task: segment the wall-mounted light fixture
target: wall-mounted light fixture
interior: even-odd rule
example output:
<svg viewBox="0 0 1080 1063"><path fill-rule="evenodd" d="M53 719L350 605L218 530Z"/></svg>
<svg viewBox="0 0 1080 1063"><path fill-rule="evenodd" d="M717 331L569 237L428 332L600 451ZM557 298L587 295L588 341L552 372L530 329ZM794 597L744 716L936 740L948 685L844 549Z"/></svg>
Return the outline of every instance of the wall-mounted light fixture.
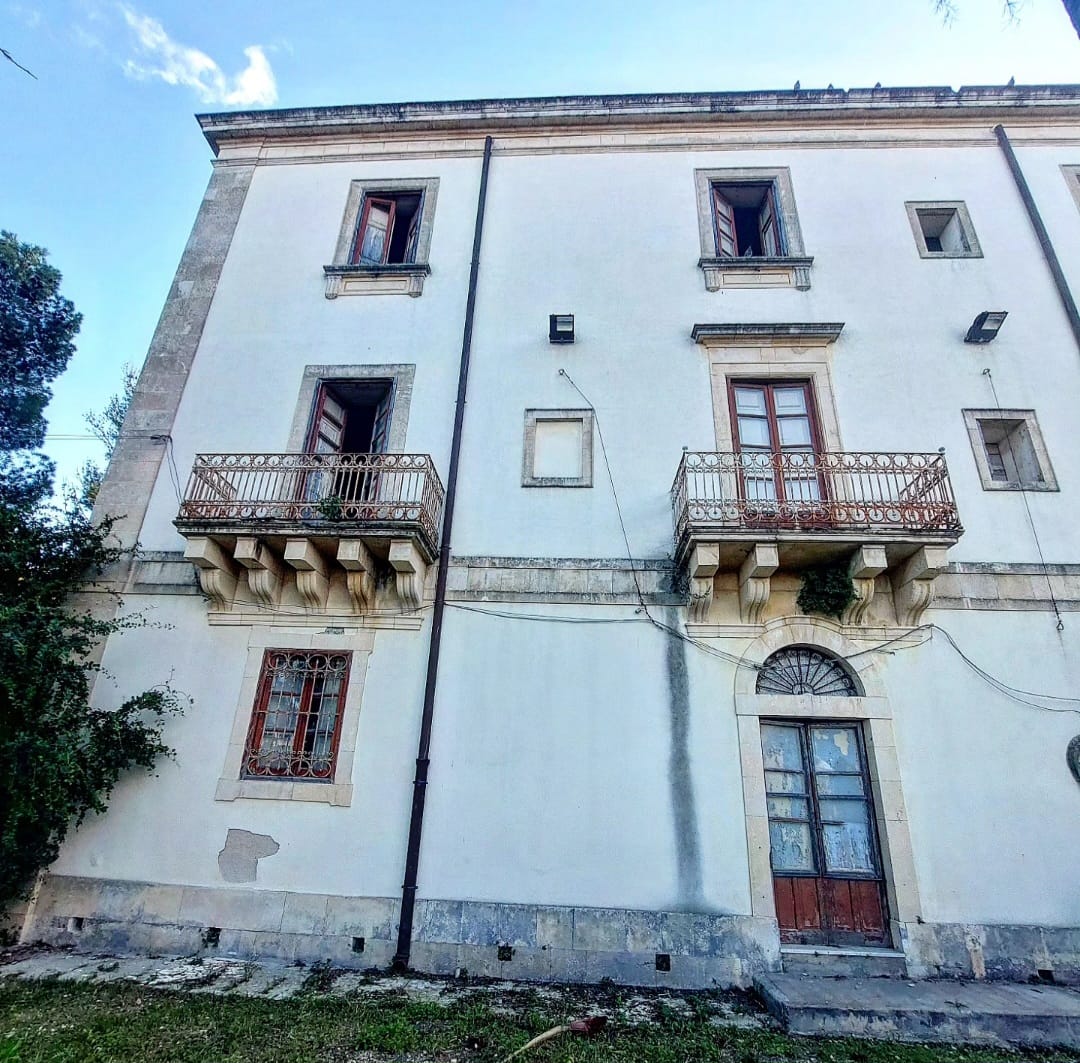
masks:
<svg viewBox="0 0 1080 1063"><path fill-rule="evenodd" d="M996 337L1002 326L1007 315L1007 311L984 311L975 318L963 340L968 343L984 344L988 343Z"/></svg>
<svg viewBox="0 0 1080 1063"><path fill-rule="evenodd" d="M549 341L554 344L569 344L574 342L575 337L574 314L552 314L549 318Z"/></svg>

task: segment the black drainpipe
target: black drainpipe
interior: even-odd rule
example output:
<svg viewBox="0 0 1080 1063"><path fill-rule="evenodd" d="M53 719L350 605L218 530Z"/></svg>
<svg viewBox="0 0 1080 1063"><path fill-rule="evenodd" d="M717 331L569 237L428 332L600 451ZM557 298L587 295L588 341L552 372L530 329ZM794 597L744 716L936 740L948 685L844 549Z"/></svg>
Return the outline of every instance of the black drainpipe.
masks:
<svg viewBox="0 0 1080 1063"><path fill-rule="evenodd" d="M479 262L492 144L492 138L487 136L485 141L478 199L459 373L457 397L449 463L437 578L427 665L426 682L416 767L398 934L397 950L392 962L393 969L405 970L409 965L429 764L429 751L437 680L450 553L450 548L471 351Z"/></svg>
<svg viewBox="0 0 1080 1063"><path fill-rule="evenodd" d="M1080 347L1080 315L1048 233L1007 134L1002 125L994 126L994 132L1005 157L1018 191L1021 197L1051 273L1077 343Z"/></svg>

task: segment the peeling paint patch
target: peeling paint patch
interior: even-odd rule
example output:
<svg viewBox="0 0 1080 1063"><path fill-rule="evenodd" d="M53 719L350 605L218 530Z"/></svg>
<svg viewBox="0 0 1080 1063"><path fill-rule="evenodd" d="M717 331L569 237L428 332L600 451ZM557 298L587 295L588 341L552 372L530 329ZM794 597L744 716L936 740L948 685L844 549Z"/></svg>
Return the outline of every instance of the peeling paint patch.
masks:
<svg viewBox="0 0 1080 1063"><path fill-rule="evenodd" d="M218 855L218 866L223 879L228 882L251 882L256 880L259 859L276 854L281 846L269 835L257 834L244 830L230 828L227 832L225 845Z"/></svg>

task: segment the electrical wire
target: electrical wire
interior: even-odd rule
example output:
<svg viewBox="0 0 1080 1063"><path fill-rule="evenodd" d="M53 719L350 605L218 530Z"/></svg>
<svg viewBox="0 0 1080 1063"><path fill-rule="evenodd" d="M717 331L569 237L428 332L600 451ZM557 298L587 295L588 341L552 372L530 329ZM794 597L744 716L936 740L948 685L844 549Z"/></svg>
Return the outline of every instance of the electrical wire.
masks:
<svg viewBox="0 0 1080 1063"><path fill-rule="evenodd" d="M651 614L640 584L620 501L614 479L603 434L599 413L594 405L563 367L558 374L566 379L592 412L608 479L611 488L617 516L640 607L646 619L656 628L710 655L737 665L746 663L741 658L706 644L657 619Z"/></svg>
<svg viewBox="0 0 1080 1063"><path fill-rule="evenodd" d="M1053 589L1052 583L1028 499L1026 490L1021 483L1019 492L1023 501L1028 523L1034 540L1047 585L1050 599L1056 619L1056 627L1059 632L1064 630L1063 619ZM993 395L996 408L999 414L1003 409L997 393L991 370L987 367L983 369L983 375L987 378Z"/></svg>

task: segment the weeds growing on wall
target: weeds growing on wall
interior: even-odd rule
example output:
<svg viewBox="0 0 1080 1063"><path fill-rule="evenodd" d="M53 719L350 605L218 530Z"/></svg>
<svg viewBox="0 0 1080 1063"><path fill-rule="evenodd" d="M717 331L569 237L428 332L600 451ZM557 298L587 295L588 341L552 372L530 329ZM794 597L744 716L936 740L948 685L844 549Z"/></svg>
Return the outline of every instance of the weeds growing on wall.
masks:
<svg viewBox="0 0 1080 1063"><path fill-rule="evenodd" d="M807 614L817 614L840 619L846 609L855 600L856 595L852 579L844 565L833 565L809 569L803 575L801 588L797 600L798 609Z"/></svg>

